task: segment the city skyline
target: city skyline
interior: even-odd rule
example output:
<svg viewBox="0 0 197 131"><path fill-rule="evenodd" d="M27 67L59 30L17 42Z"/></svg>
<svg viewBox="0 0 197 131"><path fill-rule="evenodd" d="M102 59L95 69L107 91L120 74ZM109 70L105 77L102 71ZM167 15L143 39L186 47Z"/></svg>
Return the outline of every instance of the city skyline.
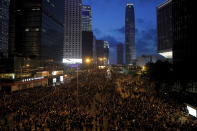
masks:
<svg viewBox="0 0 197 131"><path fill-rule="evenodd" d="M102 39L106 40L110 42L110 63L115 64L116 64L116 45L121 42L121 43L125 43L125 39L124 35L125 35L124 27L125 21L124 23L125 15L125 8L127 3L133 3L135 7L136 30L136 56L138 57L143 54L156 54L157 50L156 32L156 7L165 1L166 0L148 0L150 1L142 0L138 1L134 0L118 0L114 1L110 0L101 0L97 1L91 0L83 0L83 4L88 5L90 5L92 9L92 13L93 31L97 39Z"/></svg>
<svg viewBox="0 0 197 131"><path fill-rule="evenodd" d="M0 0L0 117L0 131L19 130L30 131L28 130L77 131L96 131L145 130L185 130L192 131L197 129L197 65L195 61L197 55L195 12L196 6L193 1L183 0Z"/></svg>

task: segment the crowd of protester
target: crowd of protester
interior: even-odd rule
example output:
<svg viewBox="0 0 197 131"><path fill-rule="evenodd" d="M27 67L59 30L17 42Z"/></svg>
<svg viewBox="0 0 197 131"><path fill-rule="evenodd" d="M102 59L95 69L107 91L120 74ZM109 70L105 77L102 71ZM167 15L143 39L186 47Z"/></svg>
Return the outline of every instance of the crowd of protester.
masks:
<svg viewBox="0 0 197 131"><path fill-rule="evenodd" d="M146 80L134 79L126 75L113 73L110 79L106 75L106 70L92 70L92 71L80 73L78 83L76 78L63 85L53 87L51 86L33 88L11 93L2 93L0 96L0 113L1 117L0 122L0 130L11 130L15 131L26 130L54 130L64 131L84 130L97 131L118 130L116 131L125 130L192 130L197 128L196 119L193 117L189 116L184 106L173 102L168 103L157 96L154 90L154 83L150 83Z"/></svg>

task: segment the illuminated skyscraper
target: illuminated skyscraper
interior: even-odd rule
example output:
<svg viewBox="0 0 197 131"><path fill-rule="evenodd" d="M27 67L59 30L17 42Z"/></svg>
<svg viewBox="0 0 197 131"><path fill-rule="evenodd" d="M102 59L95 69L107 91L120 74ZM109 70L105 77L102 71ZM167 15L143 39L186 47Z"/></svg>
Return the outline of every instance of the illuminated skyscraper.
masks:
<svg viewBox="0 0 197 131"><path fill-rule="evenodd" d="M125 51L126 57L125 55L126 60L126 64L128 65L133 64L136 58L136 54L135 41L135 19L134 8L133 4L128 3L126 7L125 25Z"/></svg>
<svg viewBox="0 0 197 131"><path fill-rule="evenodd" d="M82 8L82 31L92 31L92 20L91 11L91 7L88 5L83 5Z"/></svg>
<svg viewBox="0 0 197 131"><path fill-rule="evenodd" d="M7 56L8 50L8 32L9 28L8 30L9 25L8 27L9 19L9 0L1 0L0 3L0 58L1 56L1 55L6 56Z"/></svg>
<svg viewBox="0 0 197 131"><path fill-rule="evenodd" d="M76 63L82 63L82 32L81 25L82 27L81 18L82 14L81 13L82 1L80 0L66 0L65 3L65 10L64 15L65 13L64 30L64 39L63 56L63 63L71 64Z"/></svg>

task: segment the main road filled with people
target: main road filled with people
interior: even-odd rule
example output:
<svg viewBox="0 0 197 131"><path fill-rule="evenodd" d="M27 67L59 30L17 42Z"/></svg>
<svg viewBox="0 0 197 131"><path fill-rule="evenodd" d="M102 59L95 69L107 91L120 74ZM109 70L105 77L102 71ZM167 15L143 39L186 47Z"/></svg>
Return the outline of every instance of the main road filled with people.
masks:
<svg viewBox="0 0 197 131"><path fill-rule="evenodd" d="M72 79L69 83L57 86L40 87L9 93L1 93L0 98L0 130L10 131L8 130L18 131L22 130L27 131L31 130L74 131L109 131L114 130L118 131L125 130L123 131L136 130L193 130L197 128L196 118L188 115L187 111L184 106L174 102L163 101L157 94L155 90L155 84L143 79L137 79L125 74L120 74L116 72L112 72L110 77L107 77L107 71L95 69L93 70L89 70L85 72L81 72L78 77L78 84L77 82L77 78Z"/></svg>

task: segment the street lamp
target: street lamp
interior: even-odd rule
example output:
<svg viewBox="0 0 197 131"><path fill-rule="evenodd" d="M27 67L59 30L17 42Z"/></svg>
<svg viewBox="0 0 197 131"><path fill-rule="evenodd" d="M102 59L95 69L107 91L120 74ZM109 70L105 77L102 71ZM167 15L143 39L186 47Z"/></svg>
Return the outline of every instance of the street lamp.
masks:
<svg viewBox="0 0 197 131"><path fill-rule="evenodd" d="M85 62L88 64L91 63L91 59L90 58L86 58Z"/></svg>

